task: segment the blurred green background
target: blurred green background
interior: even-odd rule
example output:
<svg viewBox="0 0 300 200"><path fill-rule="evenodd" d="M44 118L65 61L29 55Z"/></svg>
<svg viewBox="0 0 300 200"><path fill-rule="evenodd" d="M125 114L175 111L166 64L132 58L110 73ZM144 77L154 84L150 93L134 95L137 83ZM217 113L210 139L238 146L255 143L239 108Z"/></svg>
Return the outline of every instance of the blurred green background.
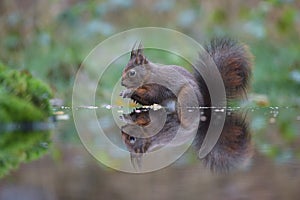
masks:
<svg viewBox="0 0 300 200"><path fill-rule="evenodd" d="M245 174L238 174L235 178L225 176L217 177L207 172L201 173L202 168L196 162L191 166L185 166L185 171L176 165L156 173L152 178L146 175L134 178L138 185L130 187L127 182L131 178L130 175L115 173L104 167L98 168L80 144L72 120L60 124L53 135L54 147L46 158L25 166L5 179L0 186L0 199L11 199L4 196L19 191L15 194L37 195L33 199L82 199L100 199L105 198L124 199L137 197L147 199L154 199L156 191L165 199L181 199L182 195L189 195L190 200L200 196L216 198L225 196L229 199L251 198L270 199L277 197L296 199L300 192L292 185L299 184L300 175L299 168L300 151L299 144L300 116L299 112L300 98L300 2L295 0L272 0L260 1L256 0L246 1L237 0L221 1L205 1L189 0L185 1L165 0L119 0L97 1L69 0L1 0L0 5L0 60L12 69L27 70L51 86L56 98L63 99L65 105L71 106L72 88L76 72L83 60L98 43L115 34L135 27L156 26L174 29L184 33L204 44L212 38L220 36L230 36L247 44L254 56L255 63L251 91L248 96L250 105L261 108L253 112L250 124L258 154L257 158L259 165ZM121 76L121 69L115 73L109 73L105 80L98 95L109 103L113 81ZM176 57L164 57L166 63L177 63ZM200 178L209 185L199 190L192 185L201 186ZM184 190L181 195L175 196L176 188ZM177 183L178 174L186 177ZM271 176L270 180L259 180L264 176ZM22 190L26 184L30 186L29 190ZM42 175L51 174L42 178L35 173ZM289 184L278 183L282 179ZM59 182L66 183L59 186L54 185ZM84 179L82 184L74 182ZM278 165L269 164L270 162L280 163ZM268 188L262 183L271 184ZM116 184L118 178L123 180ZM37 192L39 187L42 192ZM193 177L194 173L199 174ZM250 181L245 181L245 177ZM289 191L284 193L284 189Z"/></svg>
<svg viewBox="0 0 300 200"><path fill-rule="evenodd" d="M14 69L28 69L32 73L50 84L55 91L56 96L70 102L71 92L74 76L81 63L91 50L100 42L116 33L137 27L150 26L166 27L180 31L203 43L214 37L221 36L230 36L248 44L255 57L255 67L253 83L253 92L267 94L273 103L280 104L299 103L298 91L300 80L299 64L300 54L299 36L300 28L299 3L291 0L250 1L246 2L239 1L217 2L186 1L182 2L169 0L159 1L136 1L132 0L124 1L119 0L103 1L60 1L56 0L42 1L9 1L3 0L0 5L1 10L0 33L1 41L0 60Z"/></svg>
<svg viewBox="0 0 300 200"><path fill-rule="evenodd" d="M103 1L61 1L55 0L43 1L9 1L3 0L0 5L1 11L0 32L1 42L0 59L6 64L17 69L28 69L35 75L52 85L57 97L60 97L69 101L71 96L71 88L76 71L87 54L100 42L116 33L136 27L151 26L159 26L178 30L194 38L202 43L215 36L228 36L239 39L248 44L255 57L255 66L253 86L253 92L267 93L274 102L283 104L299 102L297 90L300 81L299 68L300 51L299 40L299 2L289 0L251 1L245 2L239 1L217 2L186 1L182 2L169 0L159 1L136 1L132 0L124 1L119 0ZM278 93L282 94L282 98L278 98Z"/></svg>

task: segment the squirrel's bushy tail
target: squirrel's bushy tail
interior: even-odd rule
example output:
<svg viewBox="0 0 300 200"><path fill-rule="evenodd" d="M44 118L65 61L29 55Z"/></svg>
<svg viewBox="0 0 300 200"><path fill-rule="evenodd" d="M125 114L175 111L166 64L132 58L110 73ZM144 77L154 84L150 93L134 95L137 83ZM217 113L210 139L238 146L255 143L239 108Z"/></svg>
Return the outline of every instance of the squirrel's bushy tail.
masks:
<svg viewBox="0 0 300 200"><path fill-rule="evenodd" d="M233 99L241 97L245 92L248 86L251 76L252 60L252 56L249 51L247 46L235 40L227 38L217 38L212 40L209 44L204 47L207 53L212 59L216 65L220 73L224 83L226 95L227 100ZM195 75L203 94L208 94L204 98L206 105L210 103L209 93L205 82L200 73L196 71ZM206 61L207 55L200 54L202 68L206 69L213 66L207 66ZM206 77L214 79L214 75L212 73L211 77ZM203 66L203 63L206 64L206 66Z"/></svg>
<svg viewBox="0 0 300 200"><path fill-rule="evenodd" d="M210 94L208 90L207 84L215 84L216 75L211 72L211 60L216 65L221 76L225 87L226 99L230 101L231 100L237 99L245 95L251 78L252 56L246 45L240 43L235 40L225 38L213 39L209 44L205 46L206 53L200 54L199 69L204 71L195 71L195 76L198 82L204 101L206 107L216 106L211 104ZM252 154L251 136L249 132L247 122L241 119L239 115L232 115L226 117L224 126L218 141L210 153L203 158L204 164L213 171L222 172L241 167L248 161ZM210 123L214 124L214 119L211 118L211 109L206 109L203 111L207 118L207 120L201 123L198 130L197 136L195 140L197 149L199 150L206 135L206 133ZM205 76L205 80L209 80L209 83L205 83L203 76Z"/></svg>

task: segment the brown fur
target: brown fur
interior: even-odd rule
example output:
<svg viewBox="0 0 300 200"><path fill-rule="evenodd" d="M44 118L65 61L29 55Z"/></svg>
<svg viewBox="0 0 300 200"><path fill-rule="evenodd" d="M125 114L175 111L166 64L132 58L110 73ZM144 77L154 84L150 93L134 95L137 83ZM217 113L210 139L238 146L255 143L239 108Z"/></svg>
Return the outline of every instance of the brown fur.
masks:
<svg viewBox="0 0 300 200"><path fill-rule="evenodd" d="M162 104L170 100L176 100L180 99L184 102L189 102L192 92L196 95L198 102L197 106L212 106L210 100L210 95L203 77L195 69L194 76L185 69L179 66L167 65L162 66L150 62L143 54L141 47L136 50L132 50L130 60L123 72L122 76L123 86L130 85L130 89L136 87L129 98L143 105ZM226 92L226 96L228 100L236 99L244 96L245 92L248 87L251 76L252 64L252 56L246 46L230 39L223 38L212 40L210 44L205 47L206 50L215 63L223 79ZM226 120L222 133L216 145L213 149L203 160L206 166L213 171L227 171L238 167L248 160L252 153L251 149L250 134L246 122L235 116L229 116ZM174 137L173 132L182 121L178 121L178 115L176 119L170 117L160 134L147 138L141 138L133 145L128 142L131 133L122 133L124 139L127 146L135 153L145 153L149 147L155 143L160 143L163 141L168 141ZM206 134L209 123L214 121L211 118L211 109L205 109L204 114L208 119L204 122L200 123L195 143L199 150ZM129 79L126 75L130 69L134 69L141 64L140 71L143 75L142 85L137 85L135 85L135 79ZM172 86L173 90L157 83L151 81L153 80L160 80ZM136 123L144 127L147 120L143 118L136 118ZM204 77L214 80L214 74L209 74L210 77ZM199 55L203 60L207 59L207 55ZM207 67L199 62L199 67ZM142 81L136 82L138 84Z"/></svg>

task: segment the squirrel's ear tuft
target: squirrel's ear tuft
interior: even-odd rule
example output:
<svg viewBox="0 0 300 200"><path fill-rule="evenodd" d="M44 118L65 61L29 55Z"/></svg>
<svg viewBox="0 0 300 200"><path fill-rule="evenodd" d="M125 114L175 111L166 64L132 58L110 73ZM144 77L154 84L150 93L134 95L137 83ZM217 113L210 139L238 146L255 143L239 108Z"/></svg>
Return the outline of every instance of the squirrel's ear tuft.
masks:
<svg viewBox="0 0 300 200"><path fill-rule="evenodd" d="M140 42L138 46L137 53L139 55L143 55L143 46L141 42Z"/></svg>
<svg viewBox="0 0 300 200"><path fill-rule="evenodd" d="M131 59L137 56L137 50L136 52L135 47L137 42L135 42L132 48L130 58Z"/></svg>
<svg viewBox="0 0 300 200"><path fill-rule="evenodd" d="M144 56L143 51L143 47L141 43L140 42L137 49L135 49L136 43L135 43L131 52L130 59L134 59L134 63L137 65L149 64L148 63L148 61L146 57Z"/></svg>

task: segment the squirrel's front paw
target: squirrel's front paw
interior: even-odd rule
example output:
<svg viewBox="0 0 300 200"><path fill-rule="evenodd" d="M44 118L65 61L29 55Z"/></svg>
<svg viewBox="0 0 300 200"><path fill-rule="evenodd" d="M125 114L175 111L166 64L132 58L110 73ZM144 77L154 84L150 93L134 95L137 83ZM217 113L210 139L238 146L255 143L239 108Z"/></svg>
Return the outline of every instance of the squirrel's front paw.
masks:
<svg viewBox="0 0 300 200"><path fill-rule="evenodd" d="M133 90L129 89L125 89L127 90L124 90L120 92L120 96L122 96L124 98L130 98L133 92Z"/></svg>

